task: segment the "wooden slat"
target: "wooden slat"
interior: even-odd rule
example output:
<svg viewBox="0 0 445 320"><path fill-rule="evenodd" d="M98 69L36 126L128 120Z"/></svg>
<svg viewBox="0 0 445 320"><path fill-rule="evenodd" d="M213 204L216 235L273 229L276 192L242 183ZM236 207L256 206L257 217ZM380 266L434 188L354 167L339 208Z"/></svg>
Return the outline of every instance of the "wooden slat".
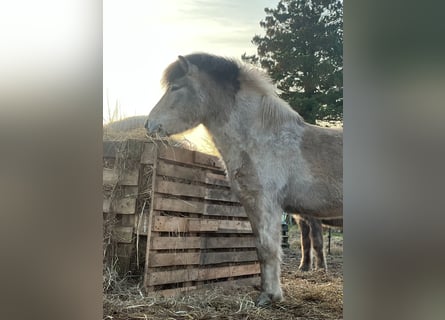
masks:
<svg viewBox="0 0 445 320"><path fill-rule="evenodd" d="M212 249L233 248L255 248L255 236L243 236L241 237L201 237L201 249Z"/></svg>
<svg viewBox="0 0 445 320"><path fill-rule="evenodd" d="M224 186L228 187L229 183L226 176L220 173L220 174L210 172L201 168L185 167L178 165L173 164L160 160L157 167L157 175L171 177L176 178L209 184L213 185Z"/></svg>
<svg viewBox="0 0 445 320"><path fill-rule="evenodd" d="M153 227L152 231L161 232L183 232L181 233L190 232L208 232L231 233L251 233L252 231L251 226L249 221L224 220L208 219L185 218L179 217L159 216L155 216L153 222Z"/></svg>
<svg viewBox="0 0 445 320"><path fill-rule="evenodd" d="M256 251L249 251L233 252L186 252L164 253L152 253L149 263L150 267L172 266L191 265L207 265L234 262L251 262L258 261L258 259Z"/></svg>
<svg viewBox="0 0 445 320"><path fill-rule="evenodd" d="M170 249L174 250L177 249L197 249L201 248L201 239L206 239L199 237L152 237L151 242L151 247L153 250Z"/></svg>
<svg viewBox="0 0 445 320"><path fill-rule="evenodd" d="M146 142L143 147L143 149L140 162L143 164L154 164L156 157L156 152L155 150L157 147L154 143L150 142Z"/></svg>
<svg viewBox="0 0 445 320"><path fill-rule="evenodd" d="M234 266L220 267L201 269L199 271L199 280L206 280L222 278L256 274L260 273L260 267L258 263L253 264L239 265Z"/></svg>
<svg viewBox="0 0 445 320"><path fill-rule="evenodd" d="M169 198L164 198L160 195L156 195L153 205L154 210L163 211L168 211L186 213L195 213L214 216L233 217L243 217L248 218L242 206L229 206L217 204L212 204L201 202L189 200L185 200Z"/></svg>
<svg viewBox="0 0 445 320"><path fill-rule="evenodd" d="M218 157L206 154L196 151L194 151L194 163L200 164L212 167L216 167L222 169L223 167Z"/></svg>
<svg viewBox="0 0 445 320"><path fill-rule="evenodd" d="M192 181L205 182L205 171L199 168L195 168L183 167L178 165L167 163L161 160L158 164L157 171L157 175L183 179Z"/></svg>
<svg viewBox="0 0 445 320"><path fill-rule="evenodd" d="M258 261L258 257L256 251L238 251L234 252L211 252L201 253L200 258L199 265L205 265L218 264L232 262L249 262Z"/></svg>
<svg viewBox="0 0 445 320"><path fill-rule="evenodd" d="M153 219L152 227L152 231L161 232L188 232L188 219L176 217L156 216Z"/></svg>
<svg viewBox="0 0 445 320"><path fill-rule="evenodd" d="M149 209L148 218L146 222L144 220L144 229L147 228L147 239L145 259L145 263L144 268L145 266L144 283L144 287L147 287L148 280L147 273L149 269L148 264L150 260L152 252L150 239L157 236L157 232L152 232L154 216L156 213L154 210L153 202L154 200L154 193L155 195L154 189L157 177L155 173L152 176L152 182L150 194L151 204ZM153 151L154 155L153 156L156 160L158 156L158 148L154 148ZM157 168L158 161L154 161L153 168L152 166L153 172L156 172Z"/></svg>
<svg viewBox="0 0 445 320"><path fill-rule="evenodd" d="M206 237L152 237L151 242L151 249L155 250L170 249L211 249L234 248L255 248L255 239L253 236L231 237Z"/></svg>
<svg viewBox="0 0 445 320"><path fill-rule="evenodd" d="M203 199L207 200L224 201L238 203L238 199L230 190L222 189L218 189L197 185L182 183L177 182L158 179L156 185L155 191L159 193L180 196L194 197Z"/></svg>
<svg viewBox="0 0 445 320"><path fill-rule="evenodd" d="M146 286L150 286L162 284L177 283L197 280L199 275L199 271L198 267L193 269L181 269L169 271L161 271L155 272L152 270L146 270L150 272L146 274Z"/></svg>
<svg viewBox="0 0 445 320"><path fill-rule="evenodd" d="M204 210L204 215L214 216L233 217L242 217L247 218L247 216L242 206L230 206L211 204L206 204Z"/></svg>
<svg viewBox="0 0 445 320"><path fill-rule="evenodd" d="M249 221L245 221L225 220L218 220L220 221L218 227L218 232L225 233L251 233L252 231L251 226Z"/></svg>
<svg viewBox="0 0 445 320"><path fill-rule="evenodd" d="M223 186L230 187L230 183L228 179L225 175L212 173L211 172L207 172L206 174L206 178L204 182L208 184L218 185Z"/></svg>
<svg viewBox="0 0 445 320"><path fill-rule="evenodd" d="M147 285L149 286L172 283L178 283L192 281L201 281L232 277L247 275L251 275L260 273L260 268L258 262L253 264L209 268L201 269L197 268L187 269L182 269L167 271L154 272L152 268L147 275Z"/></svg>
<svg viewBox="0 0 445 320"><path fill-rule="evenodd" d="M192 151L176 147L169 146L165 146L161 145L159 148L159 158L181 163L204 168L210 169L214 171L220 172L224 172L223 168L219 166L208 165L200 163L195 162L195 151Z"/></svg>
<svg viewBox="0 0 445 320"><path fill-rule="evenodd" d="M220 221L216 220L202 219L190 219L188 222L188 231L191 232L215 232L219 230Z"/></svg>
<svg viewBox="0 0 445 320"><path fill-rule="evenodd" d="M229 190L219 189L210 188L206 188L205 199L208 200L224 201L236 203L240 203L238 198L234 193Z"/></svg>
<svg viewBox="0 0 445 320"><path fill-rule="evenodd" d="M154 210L163 211L181 212L186 213L198 213L203 214L205 207L205 203L201 202L180 200L180 199L163 198L157 195L155 198L153 205Z"/></svg>
<svg viewBox="0 0 445 320"><path fill-rule="evenodd" d="M178 196L182 196L195 197L204 199L206 195L206 188L203 186L194 185L163 180L157 179L155 190L156 192L166 194Z"/></svg>
<svg viewBox="0 0 445 320"><path fill-rule="evenodd" d="M190 265L195 265L199 264L201 252L188 252L166 253L157 253L153 252L150 258L148 263L150 267L171 266Z"/></svg>

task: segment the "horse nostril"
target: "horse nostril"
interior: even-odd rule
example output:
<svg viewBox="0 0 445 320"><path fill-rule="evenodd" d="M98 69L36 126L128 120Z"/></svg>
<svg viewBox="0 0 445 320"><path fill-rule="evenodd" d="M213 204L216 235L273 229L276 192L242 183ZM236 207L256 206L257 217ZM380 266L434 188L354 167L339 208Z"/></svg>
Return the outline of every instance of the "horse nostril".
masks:
<svg viewBox="0 0 445 320"><path fill-rule="evenodd" d="M149 133L155 133L160 131L163 125L152 122L154 121L147 120L144 125L144 126Z"/></svg>

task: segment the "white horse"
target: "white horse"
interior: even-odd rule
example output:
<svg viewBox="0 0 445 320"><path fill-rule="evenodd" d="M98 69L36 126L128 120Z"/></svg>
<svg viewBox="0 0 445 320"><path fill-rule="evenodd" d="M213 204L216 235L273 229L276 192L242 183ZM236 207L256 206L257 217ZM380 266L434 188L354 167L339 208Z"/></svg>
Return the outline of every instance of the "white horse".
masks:
<svg viewBox="0 0 445 320"><path fill-rule="evenodd" d="M145 125L150 134L170 135L182 132L202 124L207 128L224 160L233 189L244 207L256 236L256 245L261 268L261 293L257 300L258 306L283 299L280 283L281 239L281 211L297 212L301 215L321 219L342 218L342 181L342 130L328 129L308 124L284 101L277 96L269 78L254 68L229 59L202 53L180 57L166 69L162 81L167 90L151 112Z"/></svg>

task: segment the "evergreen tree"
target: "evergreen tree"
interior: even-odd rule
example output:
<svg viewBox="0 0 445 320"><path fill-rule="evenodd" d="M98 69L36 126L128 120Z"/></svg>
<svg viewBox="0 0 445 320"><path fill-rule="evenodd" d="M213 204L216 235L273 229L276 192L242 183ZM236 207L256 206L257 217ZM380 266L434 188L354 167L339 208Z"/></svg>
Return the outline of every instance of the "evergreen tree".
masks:
<svg viewBox="0 0 445 320"><path fill-rule="evenodd" d="M341 0L280 0L276 9L265 8L266 18L260 22L260 26L266 30L265 36L256 35L251 42L257 46L257 55L248 56L244 54L241 59L257 64L266 69L270 76L277 84L281 97L285 100L309 123L313 123L317 120L332 121L341 121L343 117L343 4Z"/></svg>

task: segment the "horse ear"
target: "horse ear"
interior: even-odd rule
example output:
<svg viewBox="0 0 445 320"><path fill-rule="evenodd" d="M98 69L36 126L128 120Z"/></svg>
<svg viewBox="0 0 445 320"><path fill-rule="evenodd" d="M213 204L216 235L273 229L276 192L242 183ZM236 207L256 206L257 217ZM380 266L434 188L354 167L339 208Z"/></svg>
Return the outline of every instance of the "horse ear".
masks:
<svg viewBox="0 0 445 320"><path fill-rule="evenodd" d="M178 56L179 62L179 63L181 67L185 73L186 74L187 74L191 71L191 67L189 61L184 57L180 55Z"/></svg>

